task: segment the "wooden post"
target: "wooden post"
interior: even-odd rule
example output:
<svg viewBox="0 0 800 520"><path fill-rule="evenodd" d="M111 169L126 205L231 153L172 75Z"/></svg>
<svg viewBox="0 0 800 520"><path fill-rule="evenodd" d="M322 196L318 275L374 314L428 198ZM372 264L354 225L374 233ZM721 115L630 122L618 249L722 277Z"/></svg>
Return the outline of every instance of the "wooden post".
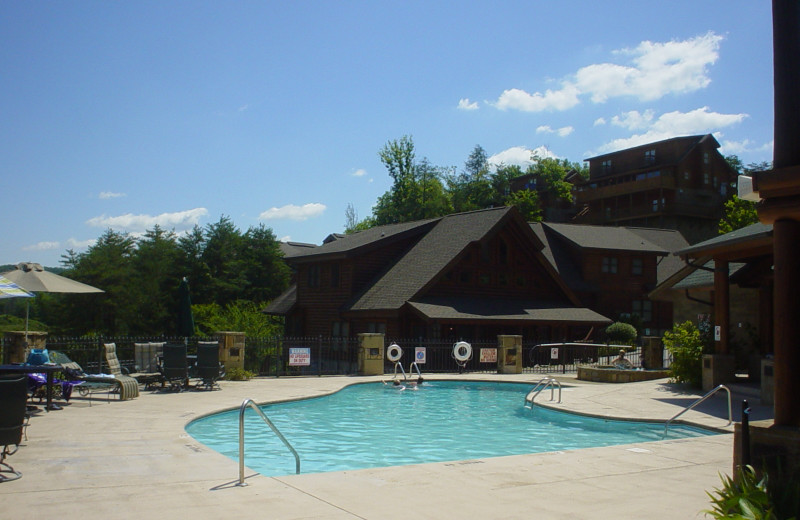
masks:
<svg viewBox="0 0 800 520"><path fill-rule="evenodd" d="M716 329L715 332L715 354L729 354L729 336L730 314L729 265L728 261L720 260L715 260L714 281L714 300L715 326L719 328L719 339L716 341Z"/></svg>

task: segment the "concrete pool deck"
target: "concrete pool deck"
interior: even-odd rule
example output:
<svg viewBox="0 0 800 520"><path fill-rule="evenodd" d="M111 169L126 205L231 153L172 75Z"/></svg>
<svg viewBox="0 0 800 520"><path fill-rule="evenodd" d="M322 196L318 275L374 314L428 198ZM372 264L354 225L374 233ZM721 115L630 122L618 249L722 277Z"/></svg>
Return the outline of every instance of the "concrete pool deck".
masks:
<svg viewBox="0 0 800 520"><path fill-rule="evenodd" d="M0 518L161 519L407 519L483 518L506 519L529 517L548 519L705 518L701 511L710 507L706 492L720 486L719 473L731 474L734 436L730 433L706 437L539 454L330 473L264 477L246 469L247 487L237 487L238 463L201 445L187 434L183 427L193 418L222 409L237 408L246 397L262 402L324 395L356 382L381 381L382 377L310 377L306 378L260 378L246 382L222 382L222 391L170 393L143 391L138 399L125 402L75 399L61 411L39 412L29 421L28 440L7 461L24 475L19 481L0 483ZM561 405L548 402L549 390L536 401L567 411L617 417L666 421L700 396L662 380L622 384L607 384L578 381L573 377L556 375L564 385ZM727 423L727 400L720 393L681 418L697 424L733 432ZM475 374L471 375L425 375L429 379L493 380L536 383L540 374L508 375ZM751 395L752 420L771 418L771 411ZM733 394L734 420L739 420L742 395Z"/></svg>

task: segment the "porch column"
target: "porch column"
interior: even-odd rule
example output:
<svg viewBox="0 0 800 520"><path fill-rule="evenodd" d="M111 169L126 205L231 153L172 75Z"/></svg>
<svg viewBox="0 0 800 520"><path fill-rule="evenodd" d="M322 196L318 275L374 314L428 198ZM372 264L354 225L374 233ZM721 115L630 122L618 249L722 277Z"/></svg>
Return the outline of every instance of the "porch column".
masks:
<svg viewBox="0 0 800 520"><path fill-rule="evenodd" d="M729 354L729 350L730 300L729 275L729 261L717 260L715 258L714 285L715 343L715 354Z"/></svg>
<svg viewBox="0 0 800 520"><path fill-rule="evenodd" d="M797 301L800 290L800 271L797 267L797 263L800 258L800 223L795 220L776 220L773 224L775 286L774 291L774 339L775 343L774 372L775 395L774 402L776 425L800 427L800 405L798 399L800 395L800 378L797 373L800 368L800 306Z"/></svg>

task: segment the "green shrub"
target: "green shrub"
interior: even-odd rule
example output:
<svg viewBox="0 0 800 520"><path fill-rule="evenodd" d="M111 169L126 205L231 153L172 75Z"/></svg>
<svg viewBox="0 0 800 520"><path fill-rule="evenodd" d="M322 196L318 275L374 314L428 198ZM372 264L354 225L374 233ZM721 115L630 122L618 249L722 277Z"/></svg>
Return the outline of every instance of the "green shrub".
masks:
<svg viewBox="0 0 800 520"><path fill-rule="evenodd" d="M723 487L715 489L714 493L707 493L712 502L713 509L704 512L716 519L728 519L779 520L775 513L767 488L767 475L759 480L752 466L738 467L736 479L726 476L721 476Z"/></svg>
<svg viewBox="0 0 800 520"><path fill-rule="evenodd" d="M247 370L237 367L232 367L234 368L226 369L225 379L231 381L246 381L256 376L256 374Z"/></svg>
<svg viewBox="0 0 800 520"><path fill-rule="evenodd" d="M671 377L674 382L686 383L694 387L702 387L702 358L704 347L706 343L700 330L689 320L681 324L674 324L672 331L664 332L663 345L672 355L673 359L670 367Z"/></svg>
<svg viewBox="0 0 800 520"><path fill-rule="evenodd" d="M637 330L633 325L622 322L615 322L607 327L605 330L606 340L609 343L621 345L631 345L635 344L637 337Z"/></svg>

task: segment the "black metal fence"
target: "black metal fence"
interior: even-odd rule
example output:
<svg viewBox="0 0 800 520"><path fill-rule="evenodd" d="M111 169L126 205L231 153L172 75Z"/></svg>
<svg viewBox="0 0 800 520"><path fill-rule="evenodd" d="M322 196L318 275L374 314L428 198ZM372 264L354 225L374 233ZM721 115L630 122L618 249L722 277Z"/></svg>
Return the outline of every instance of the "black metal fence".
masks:
<svg viewBox="0 0 800 520"><path fill-rule="evenodd" d="M496 341L470 341L472 353L468 360L460 362L454 356L454 342L442 340L414 339L386 339L385 347L395 343L403 350L398 362L407 373L415 361L422 373L498 373L498 358L504 354L511 354L514 359L499 359L500 363L515 364L520 361L523 373L574 373L580 364L597 365L610 364L617 356L621 347L597 344L573 343L541 344L523 342L521 349L512 349L512 353L500 351ZM247 337L245 341L244 369L259 375L269 376L352 375L359 373L359 338L319 337L298 338L282 337ZM195 354L197 342L210 339L199 337L188 338L176 337L48 337L47 349L61 351L82 366L88 374L106 371L103 343L116 343L118 357L122 366L132 372L136 371L134 344L150 342L180 343L187 342L189 354ZM634 367L642 367L642 347L627 347L626 357ZM384 350L384 373L393 374L396 364L388 359ZM661 355L662 367L669 367L671 360L669 354L665 351Z"/></svg>

